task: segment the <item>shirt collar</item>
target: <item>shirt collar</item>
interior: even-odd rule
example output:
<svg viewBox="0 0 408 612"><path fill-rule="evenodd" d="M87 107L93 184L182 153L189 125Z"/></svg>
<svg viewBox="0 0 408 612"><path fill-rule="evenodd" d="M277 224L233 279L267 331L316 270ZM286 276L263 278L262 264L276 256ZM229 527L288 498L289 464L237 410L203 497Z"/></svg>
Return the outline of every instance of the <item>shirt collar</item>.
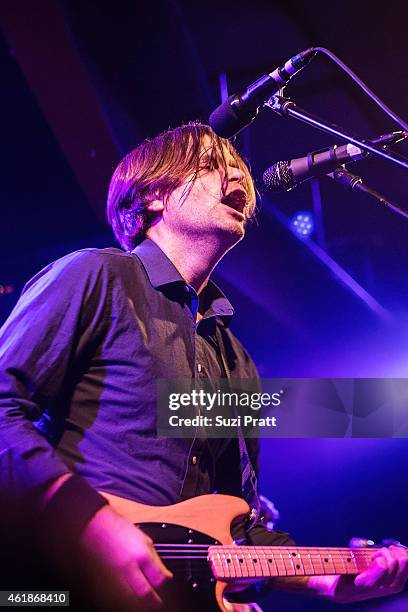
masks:
<svg viewBox="0 0 408 612"><path fill-rule="evenodd" d="M153 287L157 288L164 285L176 282L185 282L183 278L171 261L159 247L155 242L147 238L132 251L141 261L148 276L149 280Z"/></svg>
<svg viewBox="0 0 408 612"><path fill-rule="evenodd" d="M182 283L184 287L188 285L169 258L165 254L153 240L146 238L131 252L141 260L152 286L157 289L173 283ZM233 316L234 310L231 304L219 287L213 282L209 280L206 286L199 295L200 310L203 314L203 320L212 317L220 317L223 321L225 326L229 325ZM189 290L195 293L191 286Z"/></svg>

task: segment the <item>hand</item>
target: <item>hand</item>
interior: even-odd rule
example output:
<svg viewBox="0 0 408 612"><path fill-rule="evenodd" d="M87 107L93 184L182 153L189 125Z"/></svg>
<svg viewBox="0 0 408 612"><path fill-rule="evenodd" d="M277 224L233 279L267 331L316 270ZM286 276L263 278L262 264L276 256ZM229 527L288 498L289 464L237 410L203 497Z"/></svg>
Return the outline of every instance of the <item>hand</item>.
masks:
<svg viewBox="0 0 408 612"><path fill-rule="evenodd" d="M372 555L372 560L368 568L363 572L356 576L339 576L335 586L333 595L334 601L345 602L350 602L385 596L398 593L403 589L408 578L408 550L402 547L394 546L387 548L381 548Z"/></svg>
<svg viewBox="0 0 408 612"><path fill-rule="evenodd" d="M93 517L83 531L80 542L81 553L85 555L85 569L87 582L90 584L91 596L102 609L128 610L152 610L160 608L163 603L159 593L166 581L172 578L172 573L165 567L154 548L152 540L130 522L118 514L110 506L104 506Z"/></svg>

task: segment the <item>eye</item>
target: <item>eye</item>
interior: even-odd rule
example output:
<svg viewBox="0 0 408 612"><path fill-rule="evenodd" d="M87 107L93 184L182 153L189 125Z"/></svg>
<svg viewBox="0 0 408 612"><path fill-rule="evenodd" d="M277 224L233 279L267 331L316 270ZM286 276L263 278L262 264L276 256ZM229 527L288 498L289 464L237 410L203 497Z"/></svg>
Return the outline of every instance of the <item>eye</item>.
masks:
<svg viewBox="0 0 408 612"><path fill-rule="evenodd" d="M218 168L218 164L214 158L207 158L209 157L202 159L200 165L200 169L205 169L210 171L214 170Z"/></svg>

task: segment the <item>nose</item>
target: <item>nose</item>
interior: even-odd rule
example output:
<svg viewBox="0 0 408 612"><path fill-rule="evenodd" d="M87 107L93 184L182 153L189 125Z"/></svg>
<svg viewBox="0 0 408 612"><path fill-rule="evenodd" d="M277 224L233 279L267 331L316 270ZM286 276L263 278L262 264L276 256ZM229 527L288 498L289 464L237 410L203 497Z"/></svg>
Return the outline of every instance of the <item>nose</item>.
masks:
<svg viewBox="0 0 408 612"><path fill-rule="evenodd" d="M242 171L238 168L234 166L229 166L228 171L228 182L235 181L240 183L244 182L243 181L244 176Z"/></svg>

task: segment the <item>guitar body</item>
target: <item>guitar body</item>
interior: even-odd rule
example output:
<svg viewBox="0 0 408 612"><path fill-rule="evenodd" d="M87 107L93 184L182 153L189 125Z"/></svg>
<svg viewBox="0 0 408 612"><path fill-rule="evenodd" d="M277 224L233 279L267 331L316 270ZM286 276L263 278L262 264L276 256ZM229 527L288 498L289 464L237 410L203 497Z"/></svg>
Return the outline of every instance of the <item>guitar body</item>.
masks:
<svg viewBox="0 0 408 612"><path fill-rule="evenodd" d="M114 510L141 528L153 541L166 566L173 572L174 578L165 590L165 610L170 612L214 612L234 610L238 612L246 607L238 604L229 604L223 600L223 596L227 583L215 579L207 559L206 549L210 546L216 544L232 545L233 541L230 530L232 523L248 515L249 508L244 500L232 496L222 495L204 495L170 506L149 506L118 497L101 491ZM179 552L184 544L189 551L187 555L171 554L175 546Z"/></svg>

